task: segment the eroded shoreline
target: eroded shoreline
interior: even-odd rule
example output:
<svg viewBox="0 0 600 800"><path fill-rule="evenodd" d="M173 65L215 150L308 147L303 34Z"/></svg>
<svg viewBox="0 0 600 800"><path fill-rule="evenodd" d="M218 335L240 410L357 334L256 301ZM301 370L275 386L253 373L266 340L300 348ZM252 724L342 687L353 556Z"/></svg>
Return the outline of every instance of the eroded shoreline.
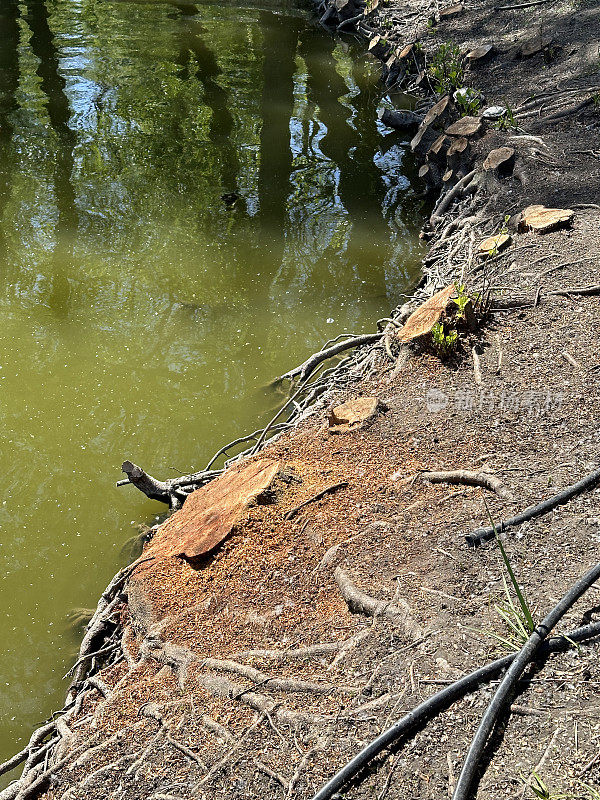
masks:
<svg viewBox="0 0 600 800"><path fill-rule="evenodd" d="M429 6L378 7L358 22L385 61L388 76L402 74L410 87L448 40L464 51L494 44L481 64L465 72L466 83L485 94L478 110L508 103L518 130L475 121L468 137L446 132L459 117L454 103L442 104L415 134L433 190L444 189L430 222L424 284L414 303L457 280L473 298L490 290L496 310L477 331L462 331L458 348L445 359L422 342L401 347L392 322L381 341L355 353L345 386L334 386L296 429L287 431L248 464L267 458L283 476L267 501L242 506L233 527L205 561L184 561L174 550L141 564L134 577L104 598L102 612L111 624L93 642L102 651L107 631L122 655L113 665L77 676L88 681L77 712L45 732L21 784L4 791L1 798L47 793L49 797L310 797L353 752L437 685L492 659L498 642L478 631L506 634L493 604L503 601L502 565L493 546L470 552L463 536L486 521L481 488L427 483L417 478L422 470L469 469L496 476L511 493L485 492L495 520L554 493L597 466L596 346L598 237L599 127L591 86L600 76L584 58L594 41L592 29L568 24L574 10L565 6L548 19L542 6L527 13L544 15L539 51L528 54L530 22L516 10L506 31L492 41L498 14L491 5L456 10L432 26ZM495 746L478 797L518 794L535 771L555 791L585 792L581 784L599 785L597 691L600 681L594 646L549 662L515 704L507 728ZM505 546L533 605L542 612L598 557L598 493L594 488L552 514L506 537ZM346 793L352 797L435 797L449 792L486 700L485 691L460 702L397 753L383 758ZM330 408L359 396L378 398L380 405L366 424L338 434L329 433ZM573 220L545 234L519 230L520 212L531 204L572 209ZM506 247L484 260L476 255L482 240L498 233L512 237ZM491 150L514 149L510 165L483 169ZM568 622L594 618L593 598L584 598ZM203 529L185 503L180 522L200 535ZM548 94L529 99L523 75ZM563 37L566 29L578 37L578 54ZM166 539L159 530L148 552Z"/></svg>

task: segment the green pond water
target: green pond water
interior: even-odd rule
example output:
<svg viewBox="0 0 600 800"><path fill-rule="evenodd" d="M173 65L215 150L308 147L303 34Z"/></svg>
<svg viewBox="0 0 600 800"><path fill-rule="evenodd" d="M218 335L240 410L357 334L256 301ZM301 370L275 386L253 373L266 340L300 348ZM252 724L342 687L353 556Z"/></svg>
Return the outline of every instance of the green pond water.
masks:
<svg viewBox="0 0 600 800"><path fill-rule="evenodd" d="M61 706L67 683L62 679L79 645L65 620L72 607L91 606L125 558L123 543L165 508L130 487L116 488L121 462L128 457L161 479L201 468L219 446L267 421L281 397L263 388L275 376L303 360L325 340L344 331L364 332L401 300L417 276L422 205L404 138L377 124L376 110L385 98L374 65L362 58L360 46L334 39L315 25L310 9L292 5L127 3L102 0L2 0L0 7L0 633L0 759L13 752L48 714ZM235 192L241 199L229 207L220 196Z"/></svg>

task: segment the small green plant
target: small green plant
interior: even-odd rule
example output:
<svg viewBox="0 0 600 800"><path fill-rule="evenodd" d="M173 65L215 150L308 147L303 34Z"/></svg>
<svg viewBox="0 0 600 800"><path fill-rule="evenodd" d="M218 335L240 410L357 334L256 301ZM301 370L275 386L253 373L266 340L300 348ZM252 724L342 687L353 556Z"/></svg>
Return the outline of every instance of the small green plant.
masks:
<svg viewBox="0 0 600 800"><path fill-rule="evenodd" d="M480 111L480 98L476 93L468 89L456 92L455 99L461 116L474 116Z"/></svg>
<svg viewBox="0 0 600 800"><path fill-rule="evenodd" d="M457 298L453 298L452 302L458 306L458 319L466 319L466 309L469 303L472 303L472 298L467 294L465 285L460 283L457 287Z"/></svg>
<svg viewBox="0 0 600 800"><path fill-rule="evenodd" d="M553 794L547 785L537 773L533 772L529 779L523 779L535 798L539 798L539 800L558 800L565 797L565 795Z"/></svg>
<svg viewBox="0 0 600 800"><path fill-rule="evenodd" d="M442 43L433 55L429 68L429 74L433 82L434 89L437 93L444 94L450 93L463 86L464 76L464 68L459 47L450 43Z"/></svg>
<svg viewBox="0 0 600 800"><path fill-rule="evenodd" d="M512 130L517 128L517 124L515 120L514 113L508 103L505 101L506 110L499 119L495 122L495 128L499 130Z"/></svg>
<svg viewBox="0 0 600 800"><path fill-rule="evenodd" d="M532 614L524 592L519 585L510 561L499 536L487 502L483 497L487 514L491 525L494 530L496 540L516 598L516 603L505 576L502 577L506 601L502 604L494 604L494 608L507 627L507 636L502 636L486 631L490 635L509 649L518 651L528 639L535 627Z"/></svg>
<svg viewBox="0 0 600 800"><path fill-rule="evenodd" d="M431 329L433 343L435 348L442 357L446 356L456 348L458 337L458 333L455 329L451 329L446 332L444 324L441 322L437 322Z"/></svg>

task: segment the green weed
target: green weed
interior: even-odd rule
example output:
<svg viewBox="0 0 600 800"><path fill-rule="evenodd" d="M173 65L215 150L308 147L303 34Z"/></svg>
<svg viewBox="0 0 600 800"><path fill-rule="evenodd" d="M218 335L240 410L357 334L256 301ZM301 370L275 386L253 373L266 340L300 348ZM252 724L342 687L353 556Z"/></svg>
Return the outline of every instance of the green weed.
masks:
<svg viewBox="0 0 600 800"><path fill-rule="evenodd" d="M434 89L438 94L448 94L463 86L464 76L464 68L459 47L450 43L442 43L433 55L428 69L429 75L433 83Z"/></svg>
<svg viewBox="0 0 600 800"><path fill-rule="evenodd" d="M431 331L433 343L435 348L442 357L446 356L455 349L458 341L458 333L455 329L451 329L446 332L444 324L442 322L438 322L433 326Z"/></svg>

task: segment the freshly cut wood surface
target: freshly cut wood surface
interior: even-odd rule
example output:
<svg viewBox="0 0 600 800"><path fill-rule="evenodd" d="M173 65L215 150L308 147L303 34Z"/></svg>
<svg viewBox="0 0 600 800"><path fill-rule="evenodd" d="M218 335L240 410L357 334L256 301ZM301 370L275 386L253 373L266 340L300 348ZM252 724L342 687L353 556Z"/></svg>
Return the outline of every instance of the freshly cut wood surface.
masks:
<svg viewBox="0 0 600 800"><path fill-rule="evenodd" d="M376 415L380 405L378 397L358 397L350 400L334 408L329 417L329 433L345 433L358 428L371 419Z"/></svg>
<svg viewBox="0 0 600 800"><path fill-rule="evenodd" d="M411 314L404 326L399 330L398 337L401 342L405 343L426 334L430 332L434 325L438 322L446 308L451 297L455 290L455 285L453 283L444 289L436 293Z"/></svg>
<svg viewBox="0 0 600 800"><path fill-rule="evenodd" d="M474 136L480 133L482 128L482 121L479 117L469 116L465 116L456 121L446 129L446 134L464 137Z"/></svg>
<svg viewBox="0 0 600 800"><path fill-rule="evenodd" d="M495 254L505 248L511 242L511 237L507 234L499 234L487 238L480 243L478 250L482 256L487 256Z"/></svg>
<svg viewBox="0 0 600 800"><path fill-rule="evenodd" d="M483 163L484 170L488 171L498 169L508 168L514 159L515 151L512 147L503 146L490 151Z"/></svg>
<svg viewBox="0 0 600 800"><path fill-rule="evenodd" d="M570 209L559 209L547 208L542 205L531 205L523 210L519 226L520 230L532 230L540 233L550 231L557 227L568 224L572 219L575 213Z"/></svg>
<svg viewBox="0 0 600 800"><path fill-rule="evenodd" d="M207 485L192 493L186 500L183 507L166 521L145 551L144 557L166 558L176 556L193 559L209 553L227 537L246 509L259 495L269 487L279 469L280 462L272 459L261 459L246 466L231 469Z"/></svg>

